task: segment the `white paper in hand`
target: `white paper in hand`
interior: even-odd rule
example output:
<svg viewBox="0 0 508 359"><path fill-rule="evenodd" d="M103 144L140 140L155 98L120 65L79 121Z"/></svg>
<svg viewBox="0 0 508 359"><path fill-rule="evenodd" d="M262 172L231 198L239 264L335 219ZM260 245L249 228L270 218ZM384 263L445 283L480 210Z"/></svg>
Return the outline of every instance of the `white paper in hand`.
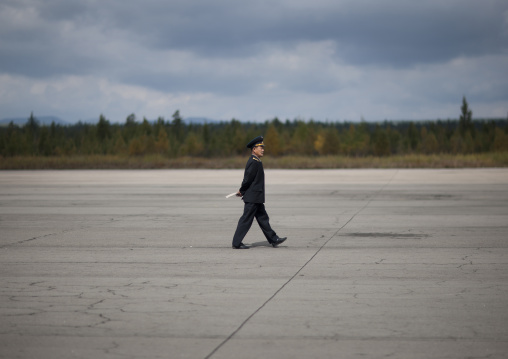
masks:
<svg viewBox="0 0 508 359"><path fill-rule="evenodd" d="M230 194L224 197L229 198L236 195L237 192L235 192Z"/></svg>

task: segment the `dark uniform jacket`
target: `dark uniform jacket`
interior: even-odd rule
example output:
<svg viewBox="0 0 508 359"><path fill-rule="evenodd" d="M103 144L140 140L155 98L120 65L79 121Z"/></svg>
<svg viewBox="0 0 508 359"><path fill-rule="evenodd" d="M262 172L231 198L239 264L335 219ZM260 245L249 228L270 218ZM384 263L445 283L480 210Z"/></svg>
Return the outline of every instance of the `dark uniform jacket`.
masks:
<svg viewBox="0 0 508 359"><path fill-rule="evenodd" d="M251 155L246 165L243 181L241 185L240 192L242 194L244 202L255 203L265 203L265 186L264 173L263 166L261 160L254 155Z"/></svg>

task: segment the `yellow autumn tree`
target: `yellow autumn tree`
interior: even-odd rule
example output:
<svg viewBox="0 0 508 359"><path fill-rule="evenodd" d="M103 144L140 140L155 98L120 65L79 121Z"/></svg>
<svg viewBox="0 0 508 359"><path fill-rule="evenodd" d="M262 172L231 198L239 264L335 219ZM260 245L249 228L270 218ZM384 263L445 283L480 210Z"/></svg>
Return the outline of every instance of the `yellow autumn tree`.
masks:
<svg viewBox="0 0 508 359"><path fill-rule="evenodd" d="M276 128L273 124L270 124L265 134L264 139L265 149L266 147L267 152L269 152L271 156L277 156L281 154L280 136Z"/></svg>

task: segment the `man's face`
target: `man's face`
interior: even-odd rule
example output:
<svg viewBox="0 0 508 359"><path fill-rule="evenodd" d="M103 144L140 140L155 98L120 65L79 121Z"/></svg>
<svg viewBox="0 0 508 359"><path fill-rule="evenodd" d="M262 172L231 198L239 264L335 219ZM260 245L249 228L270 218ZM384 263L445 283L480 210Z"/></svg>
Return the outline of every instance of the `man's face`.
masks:
<svg viewBox="0 0 508 359"><path fill-rule="evenodd" d="M259 158L261 158L264 154L264 147L262 146L258 146L253 148L253 154L257 156Z"/></svg>

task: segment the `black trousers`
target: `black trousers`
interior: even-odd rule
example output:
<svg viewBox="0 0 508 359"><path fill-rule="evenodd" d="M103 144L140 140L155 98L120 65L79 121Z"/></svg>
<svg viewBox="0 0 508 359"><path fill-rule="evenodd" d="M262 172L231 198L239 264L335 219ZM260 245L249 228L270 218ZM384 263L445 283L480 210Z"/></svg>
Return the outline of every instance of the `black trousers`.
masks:
<svg viewBox="0 0 508 359"><path fill-rule="evenodd" d="M255 217L260 227L268 242L271 242L277 238L276 233L272 229L269 223L269 217L266 211L263 203L252 203L246 202L244 206L244 211L243 215L239 219L236 231L234 235L232 244L235 246L239 246L242 242L244 238L249 230Z"/></svg>

